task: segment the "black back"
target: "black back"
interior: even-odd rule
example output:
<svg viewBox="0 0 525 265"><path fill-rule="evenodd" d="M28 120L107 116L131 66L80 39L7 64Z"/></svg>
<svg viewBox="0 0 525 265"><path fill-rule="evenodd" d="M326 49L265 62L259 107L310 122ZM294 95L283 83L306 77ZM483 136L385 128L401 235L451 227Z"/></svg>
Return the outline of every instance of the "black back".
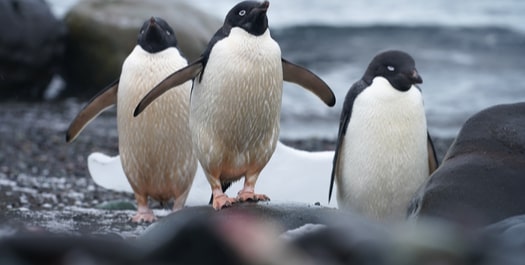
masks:
<svg viewBox="0 0 525 265"><path fill-rule="evenodd" d="M161 18L157 17L152 17L144 22L139 32L137 43L139 45L146 51L150 53L156 53L164 50L170 47L177 47L177 40L175 34L173 30L167 22Z"/></svg>
<svg viewBox="0 0 525 265"><path fill-rule="evenodd" d="M360 80L353 84L346 96L344 102L343 107L340 118L338 136L336 143L335 151L334 155L333 164L331 175L331 179L329 191L329 201L330 201L333 189L334 180L337 168L337 164L343 139L346 134L347 129L350 119L354 102L357 96L369 85L364 80Z"/></svg>

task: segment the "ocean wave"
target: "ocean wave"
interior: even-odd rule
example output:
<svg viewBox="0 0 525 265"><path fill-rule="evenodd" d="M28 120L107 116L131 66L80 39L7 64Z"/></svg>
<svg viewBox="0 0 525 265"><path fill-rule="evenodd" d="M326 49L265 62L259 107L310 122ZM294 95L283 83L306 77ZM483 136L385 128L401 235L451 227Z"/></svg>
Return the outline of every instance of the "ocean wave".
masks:
<svg viewBox="0 0 525 265"><path fill-rule="evenodd" d="M481 27L492 26L506 27L525 31L525 1L515 0L486 1L470 0L455 1L451 0L431 0L423 1L401 0L394 1L382 0L329 0L304 2L304 0L280 0L271 2L268 14L270 25L276 28L282 28L300 25L313 24L333 26L366 26L380 24L408 26L420 25ZM219 2L212 0L189 1L189 3L196 6L221 19L225 16L229 9L239 2L238 0L224 0Z"/></svg>
<svg viewBox="0 0 525 265"><path fill-rule="evenodd" d="M270 25L275 28L284 28L312 24L332 26L367 26L381 24L407 26L447 26L480 27L495 26L525 31L525 1L517 0L484 1L474 0L429 0L423 1L401 0L394 1L382 0L322 0L305 2L304 0L281 0L272 1L268 13ZM184 0L189 4L194 6L220 19L224 18L227 13L240 0L202 0L196 1ZM63 17L70 8L80 0L47 0L55 14L59 17Z"/></svg>

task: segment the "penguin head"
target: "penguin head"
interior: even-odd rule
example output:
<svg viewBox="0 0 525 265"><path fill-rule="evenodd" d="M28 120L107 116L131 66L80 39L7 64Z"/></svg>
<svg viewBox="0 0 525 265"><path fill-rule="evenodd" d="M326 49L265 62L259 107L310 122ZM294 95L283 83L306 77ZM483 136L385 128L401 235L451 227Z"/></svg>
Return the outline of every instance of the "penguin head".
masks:
<svg viewBox="0 0 525 265"><path fill-rule="evenodd" d="M388 80L392 87L400 91L407 91L415 84L419 84L423 82L415 67L415 61L410 55L404 52L395 50L389 50L391 51L386 51L379 54L374 57L368 67L363 78L364 81L370 84L375 77L383 77Z"/></svg>
<svg viewBox="0 0 525 265"><path fill-rule="evenodd" d="M146 51L150 53L156 53L164 50L170 47L177 47L177 40L175 34L173 30L166 21L161 18L157 17L152 17L146 21L145 21L139 32L137 43L139 45Z"/></svg>
<svg viewBox="0 0 525 265"><path fill-rule="evenodd" d="M269 6L269 2L265 1L261 3L254 1L243 1L238 4L231 9L228 13L225 19L223 27L228 31L232 28L239 27L243 29L249 33L256 36L260 36L267 30L268 26L268 21L266 13Z"/></svg>

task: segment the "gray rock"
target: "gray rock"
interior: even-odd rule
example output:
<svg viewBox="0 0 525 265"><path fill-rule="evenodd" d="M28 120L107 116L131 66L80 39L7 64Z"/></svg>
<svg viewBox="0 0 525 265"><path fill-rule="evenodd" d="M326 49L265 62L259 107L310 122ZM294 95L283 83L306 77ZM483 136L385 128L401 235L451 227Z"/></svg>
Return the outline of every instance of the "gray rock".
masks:
<svg viewBox="0 0 525 265"><path fill-rule="evenodd" d="M114 200L112 201L104 202L100 204L99 204L95 207L96 209L107 210L136 210L137 208L132 202L124 200Z"/></svg>
<svg viewBox="0 0 525 265"><path fill-rule="evenodd" d="M522 189L525 184L525 122L525 102L516 104L498 105L484 110L474 115L466 121L454 142L448 151L441 166L436 170L422 187L411 203L409 213L414 217L424 216L441 218L472 227L487 225L515 215L525 214L525 194Z"/></svg>
<svg viewBox="0 0 525 265"><path fill-rule="evenodd" d="M180 1L172 0L168 1L160 0L144 1L138 0L120 1L87 0L78 2L66 16L65 21L69 30L69 34L66 55L66 78L67 87L64 96L72 96L91 97L108 84L119 77L122 62L136 44L138 32L143 22L151 16L163 17L174 29L179 43L179 48L190 61L200 55L212 36L221 25L221 21L206 14Z"/></svg>
<svg viewBox="0 0 525 265"><path fill-rule="evenodd" d="M491 236L500 238L507 243L511 245L517 249L521 249L525 248L525 215L520 215L516 216L510 217L501 221L488 226L482 231ZM523 253L523 257L525 257L525 253Z"/></svg>
<svg viewBox="0 0 525 265"><path fill-rule="evenodd" d="M35 100L42 99L45 91L52 78L59 70L64 48L64 39L66 32L65 25L54 17L45 1L37 0L5 0L0 2L0 100L12 99L25 100Z"/></svg>
<svg viewBox="0 0 525 265"><path fill-rule="evenodd" d="M330 208L296 203L279 204L258 202L235 204L230 208L215 211L211 206L189 207L165 217L148 228L141 237L137 238L136 243L144 247L149 261L170 264L262 264L378 264L385 246L382 242L387 236L386 230L378 224L367 220L360 216Z"/></svg>
<svg viewBox="0 0 525 265"><path fill-rule="evenodd" d="M236 216L235 215L240 212L254 216L260 221L268 222L277 224L278 232L283 232L287 230L298 228L306 224L324 224L330 219L326 216L331 216L340 212L335 209L301 204L277 204L266 202L261 202L257 203L246 203L234 204L233 207L227 208L220 211L216 211L210 206L188 207L167 216L161 219L152 225L141 239L143 241L151 241L148 245L153 245L164 240L159 239L166 235L171 236L178 233L185 225L199 219L209 220L211 218Z"/></svg>

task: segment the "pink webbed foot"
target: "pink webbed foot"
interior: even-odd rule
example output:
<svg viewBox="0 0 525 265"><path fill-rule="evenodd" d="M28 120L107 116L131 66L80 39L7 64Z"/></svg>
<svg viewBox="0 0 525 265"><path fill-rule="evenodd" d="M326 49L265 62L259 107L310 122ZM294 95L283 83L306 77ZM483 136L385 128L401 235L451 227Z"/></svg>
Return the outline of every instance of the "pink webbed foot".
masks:
<svg viewBox="0 0 525 265"><path fill-rule="evenodd" d="M230 207L234 202L235 204L236 200L235 198L231 198L224 194L216 196L213 199L213 207L215 210L219 210L223 208Z"/></svg>
<svg viewBox="0 0 525 265"><path fill-rule="evenodd" d="M254 201L269 201L270 199L269 197L264 194L255 194L254 192L250 191L245 191L241 190L238 194L237 199L239 202Z"/></svg>
<svg viewBox="0 0 525 265"><path fill-rule="evenodd" d="M147 223L151 223L157 220L157 219L154 214L153 211L148 209L147 211L139 211L132 217L131 221L135 223L143 223L143 222Z"/></svg>

